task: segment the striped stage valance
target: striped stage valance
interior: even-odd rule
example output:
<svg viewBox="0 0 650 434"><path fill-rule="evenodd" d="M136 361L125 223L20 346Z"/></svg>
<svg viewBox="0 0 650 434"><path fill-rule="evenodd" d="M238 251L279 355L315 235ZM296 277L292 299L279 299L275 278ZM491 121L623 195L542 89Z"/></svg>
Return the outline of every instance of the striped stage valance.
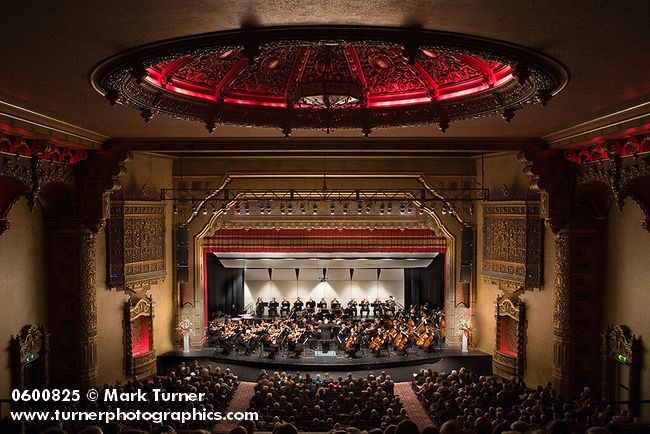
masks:
<svg viewBox="0 0 650 434"><path fill-rule="evenodd" d="M446 238L436 236L432 230L424 229L282 229L220 229L212 236L203 239L203 249L207 252L286 253L348 253L352 252L365 253L419 253L446 252Z"/></svg>

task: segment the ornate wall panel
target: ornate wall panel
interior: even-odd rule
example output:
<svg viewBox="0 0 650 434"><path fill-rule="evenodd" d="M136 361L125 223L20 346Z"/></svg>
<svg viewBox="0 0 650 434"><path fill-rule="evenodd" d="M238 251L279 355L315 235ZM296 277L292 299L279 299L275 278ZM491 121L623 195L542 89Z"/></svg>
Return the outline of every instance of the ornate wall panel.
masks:
<svg viewBox="0 0 650 434"><path fill-rule="evenodd" d="M495 372L502 375L508 375L523 376L525 365L526 327L526 312L524 302L520 301L519 297L511 296L498 296L496 304L496 344L493 357L493 363Z"/></svg>
<svg viewBox="0 0 650 434"><path fill-rule="evenodd" d="M46 388L49 384L49 334L42 326L36 325L25 325L17 336L12 336L11 344L12 354L11 358L12 370L12 387L17 389L34 388ZM29 377L38 384L28 384L26 381L26 371L35 365L39 365L35 368L38 372L32 372Z"/></svg>
<svg viewBox="0 0 650 434"><path fill-rule="evenodd" d="M156 354L154 346L154 326L153 301L150 296L136 301L133 299L124 304L125 369L129 377L142 378L155 374L156 370Z"/></svg>
<svg viewBox="0 0 650 434"><path fill-rule="evenodd" d="M529 289L542 289L542 241L543 237L542 222L539 217L539 202L522 201L483 202L483 264L482 275L485 280L497 285L506 290Z"/></svg>
<svg viewBox="0 0 650 434"><path fill-rule="evenodd" d="M640 337L635 336L627 326L621 325L609 325L601 335L602 371L602 395L605 400L617 400L615 388L620 387L622 380L628 388L628 399L637 402L640 398L640 376L642 365L641 360L642 350ZM616 371L617 364L629 365L629 376L626 380L620 379ZM630 409L634 415L639 416L640 404L636 402L629 405Z"/></svg>
<svg viewBox="0 0 650 434"><path fill-rule="evenodd" d="M641 223L645 229L650 231L650 155L640 156L636 154L623 157L613 154L611 158L593 163L583 164L579 166L576 179L579 191L584 190L591 185L601 185L605 187L607 192L613 197L620 209L622 209L625 199L630 197L638 204L644 213L646 219Z"/></svg>
<svg viewBox="0 0 650 434"><path fill-rule="evenodd" d="M166 273L165 254L165 206L163 202L152 201L111 200L111 215L108 228L109 240L107 244L109 261L108 268L108 285L122 290L140 291L144 290L164 279Z"/></svg>

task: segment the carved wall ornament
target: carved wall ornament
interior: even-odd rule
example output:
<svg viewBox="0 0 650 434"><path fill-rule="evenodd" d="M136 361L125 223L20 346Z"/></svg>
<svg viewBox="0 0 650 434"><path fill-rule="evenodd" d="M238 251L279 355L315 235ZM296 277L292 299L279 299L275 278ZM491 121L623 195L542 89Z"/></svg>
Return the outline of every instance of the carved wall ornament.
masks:
<svg viewBox="0 0 650 434"><path fill-rule="evenodd" d="M640 207L644 213L645 217L643 224L644 229L650 230L650 156L634 154L623 157L615 154L605 160L600 160L594 163L582 164L578 167L578 172L576 178L578 191L583 192L582 201L598 199L590 196L601 195L603 190L612 197L621 210L627 197L632 198ZM593 185L603 185L604 190L588 189Z"/></svg>
<svg viewBox="0 0 650 434"><path fill-rule="evenodd" d="M640 396L641 380L640 376L642 364L641 358L642 354L641 337L633 335L630 328L624 325L609 325L601 334L602 374L602 394L604 399L613 400L619 399L617 389L623 384L628 388L628 400L637 402L630 402L629 407L633 415L639 416L640 406L638 402ZM622 379L618 372L619 364L629 365L629 374L627 379Z"/></svg>
<svg viewBox="0 0 650 434"><path fill-rule="evenodd" d="M507 295L497 297L495 313L496 325L496 343L493 358L493 362L495 370L503 375L513 375L522 377L525 369L526 327L526 312L525 303L519 299L519 296L512 294L505 294Z"/></svg>
<svg viewBox="0 0 650 434"><path fill-rule="evenodd" d="M108 227L108 286L123 290L128 290L136 292L148 289L151 285L163 280L166 274L165 253L165 202L155 201L111 200L111 216Z"/></svg>
<svg viewBox="0 0 650 434"><path fill-rule="evenodd" d="M18 389L23 389L27 387L47 387L49 384L49 341L50 335L41 325L25 325L17 336L12 336L11 340L12 386ZM38 372L32 372L31 379L37 381L37 384L26 384L25 372L29 364L38 363Z"/></svg>
<svg viewBox="0 0 650 434"><path fill-rule="evenodd" d="M497 285L504 289L513 291L522 288L529 290L542 288L542 238L543 234L542 223L539 217L539 201L498 201L498 202L483 202L483 266L482 273L484 280Z"/></svg>
<svg viewBox="0 0 650 434"><path fill-rule="evenodd" d="M124 304L124 363L126 372L128 376L136 378L143 378L155 374L156 368L156 353L154 345L154 325L153 300L151 296L140 298L133 297Z"/></svg>
<svg viewBox="0 0 650 434"><path fill-rule="evenodd" d="M611 159L615 156L621 157L646 152L650 152L650 134L637 135L622 139L608 140L602 142L581 147L577 149L568 150L564 152L564 158L576 164L580 164Z"/></svg>
<svg viewBox="0 0 650 434"><path fill-rule="evenodd" d="M30 208L33 209L44 188L50 184L57 183L66 185L70 191L74 191L75 177L72 164L83 160L87 156L83 150L83 158L61 159L48 159L52 154L39 151L40 147L35 145L31 145L29 141L11 136L0 135L0 235L9 227L7 217L12 207L20 197L26 197Z"/></svg>

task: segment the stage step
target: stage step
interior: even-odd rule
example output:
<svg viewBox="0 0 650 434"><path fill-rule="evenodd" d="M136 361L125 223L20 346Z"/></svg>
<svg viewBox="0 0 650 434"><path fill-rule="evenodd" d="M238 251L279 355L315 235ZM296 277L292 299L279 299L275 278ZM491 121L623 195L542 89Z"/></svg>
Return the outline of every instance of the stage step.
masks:
<svg viewBox="0 0 650 434"><path fill-rule="evenodd" d="M422 404L418 399L416 394L410 382L395 383L394 392L399 398L406 411L407 416L418 425L419 430L422 431L425 427L434 425Z"/></svg>

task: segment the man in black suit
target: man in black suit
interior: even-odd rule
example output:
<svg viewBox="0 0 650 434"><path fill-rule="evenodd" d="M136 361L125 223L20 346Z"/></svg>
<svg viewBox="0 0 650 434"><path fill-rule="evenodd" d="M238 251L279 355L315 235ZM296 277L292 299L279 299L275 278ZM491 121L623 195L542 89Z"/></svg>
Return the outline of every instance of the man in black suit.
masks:
<svg viewBox="0 0 650 434"><path fill-rule="evenodd" d="M332 326L327 318L325 318L319 327L320 335L320 339L322 346L322 352L329 352L330 348L330 344L332 332Z"/></svg>

